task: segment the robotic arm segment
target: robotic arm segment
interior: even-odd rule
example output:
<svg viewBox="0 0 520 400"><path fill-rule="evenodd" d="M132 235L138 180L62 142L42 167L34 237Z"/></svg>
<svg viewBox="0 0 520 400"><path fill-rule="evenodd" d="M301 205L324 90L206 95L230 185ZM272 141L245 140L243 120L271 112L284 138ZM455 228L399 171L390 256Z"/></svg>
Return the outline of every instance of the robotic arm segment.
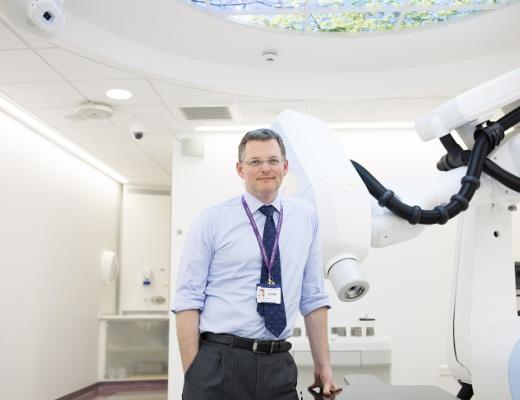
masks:
<svg viewBox="0 0 520 400"><path fill-rule="evenodd" d="M440 137L441 142L448 153L438 161L437 168L442 171L447 171L464 165L468 165L472 151L462 149L450 134ZM516 107L510 111L496 122L490 123L486 126L477 128L475 135L483 134L487 136L492 146L495 147L503 139L505 131L520 122L520 107ZM497 164L486 157L484 160L483 171L510 189L520 192L520 178L507 171ZM518 131L507 136L510 138L516 135ZM519 169L516 164L515 169ZM498 157L494 156L495 160Z"/></svg>
<svg viewBox="0 0 520 400"><path fill-rule="evenodd" d="M291 183L291 196L304 199L315 205L320 223L320 235L325 277L331 280L340 299L344 301L352 301L364 295L368 289L368 282L363 277L359 264L365 258L370 246L370 231L371 221L370 198L365 186L354 169L348 162L332 133L324 122L312 117L286 109L281 113L273 124L272 129L282 135L286 147L290 170L288 178ZM325 161L318 157L326 157Z"/></svg>
<svg viewBox="0 0 520 400"><path fill-rule="evenodd" d="M383 247L411 239L419 235L424 229L425 225L420 224L412 225L406 220L395 214L387 208L382 208L373 198L372 205L372 223L371 246L376 248ZM418 184L413 183L403 189L399 188L399 193L403 192L403 197L409 199L425 207L432 207L437 204L439 204L459 187L461 178L464 176L464 168L458 168L438 176L430 182L421 182ZM480 197L489 193L487 185L484 185L473 199L472 204L479 202Z"/></svg>
<svg viewBox="0 0 520 400"><path fill-rule="evenodd" d="M419 235L424 229L424 225L412 225L405 220L397 216L387 209L381 208L374 200L372 203L372 219L371 242L371 246L375 248L383 247L411 239Z"/></svg>
<svg viewBox="0 0 520 400"><path fill-rule="evenodd" d="M475 147L476 151L471 159L467 174L461 180L462 186L457 194L453 195L447 205L439 205L431 210L423 210L418 206L410 206L400 201L392 191L388 190L382 185L365 169L359 164L353 161L352 162L354 166L360 175L370 192L382 207L386 207L400 217L406 220L411 224L444 224L451 218L457 215L468 207L469 202L480 185L479 180L482 168L480 165L487 154L488 144L485 139L480 139Z"/></svg>
<svg viewBox="0 0 520 400"><path fill-rule="evenodd" d="M496 164L486 159L487 155L503 140L505 131L520 122L520 107L518 107L495 122L487 122L478 126L475 130L475 143L472 151L464 151L455 141L451 135L446 135L441 138L442 143L449 152L439 162L437 167L441 170L448 170L463 165L467 165L467 173L461 180L461 189L450 198L450 202L445 205L439 205L430 210L423 210L418 206L411 207L397 199L393 191L387 189L363 167L354 161L352 163L365 183L369 191L378 202L381 207L386 207L400 217L406 220L411 224L443 224L463 211L467 209L474 194L480 186L481 171L485 170L503 184L516 191L520 191L520 179L504 170ZM466 94L461 95L463 99ZM503 81L499 79L499 84Z"/></svg>
<svg viewBox="0 0 520 400"><path fill-rule="evenodd" d="M472 139L466 132L473 133L477 125L491 118L496 110L512 103L520 98L520 68L516 69L493 80L489 81L462 94L440 106L416 121L416 129L420 137L425 141L444 136L452 130L458 130L468 147L472 147Z"/></svg>

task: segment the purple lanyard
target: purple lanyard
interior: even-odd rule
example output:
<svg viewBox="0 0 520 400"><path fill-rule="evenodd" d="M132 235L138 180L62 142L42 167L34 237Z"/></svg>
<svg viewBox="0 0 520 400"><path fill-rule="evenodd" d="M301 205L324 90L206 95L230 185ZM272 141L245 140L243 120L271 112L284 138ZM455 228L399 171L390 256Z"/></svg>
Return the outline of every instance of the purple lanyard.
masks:
<svg viewBox="0 0 520 400"><path fill-rule="evenodd" d="M244 196L242 196L242 203L250 222L253 229L259 245L263 259L268 271L268 280L272 283L271 274L272 266L273 266L279 239L283 218L283 209L280 205L280 210L277 227L276 228L276 233L270 260L268 259L266 250L254 219L252 214L245 200Z"/></svg>

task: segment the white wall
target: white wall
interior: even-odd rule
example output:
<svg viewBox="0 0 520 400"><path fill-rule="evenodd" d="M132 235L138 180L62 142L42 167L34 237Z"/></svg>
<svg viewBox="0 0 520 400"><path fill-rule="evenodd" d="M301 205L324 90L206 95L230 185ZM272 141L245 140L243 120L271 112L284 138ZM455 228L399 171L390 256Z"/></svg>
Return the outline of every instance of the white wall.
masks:
<svg viewBox="0 0 520 400"><path fill-rule="evenodd" d="M0 386L3 398L22 400L47 400L59 397L97 382L97 312L115 312L115 286L103 286L100 279L99 266L102 250L117 250L120 198L120 185L0 112L0 268L1 274L0 307Z"/></svg>
<svg viewBox="0 0 520 400"><path fill-rule="evenodd" d="M330 326L353 326L358 318L366 314L376 318L376 329L389 335L393 343L393 384L423 384L440 386L453 393L459 388L450 377L440 376L440 366L446 364L446 351L449 307L455 244L456 219L443 226L430 227L421 235L413 240L386 248L372 250L363 265L371 286L370 292L362 299L353 303L343 303L336 299L331 285L326 282L334 305L328 321ZM237 146L242 135L206 135L206 154L205 158L183 157L176 146L173 161L173 187L172 287L175 287L177 268L185 234L194 215L202 208L241 193L242 184L234 169ZM436 191L434 186L428 184L430 179L442 174L436 170L435 163L445 153L439 142L421 142L413 132L365 132L361 133L338 134L338 139L346 154L363 165L388 187L400 194L399 186L407 187L407 192L420 186ZM171 357L170 371L179 368ZM172 328L170 344L177 347ZM304 321L300 318L296 324L302 326ZM176 388L182 383L171 381ZM405 195L403 200L412 202Z"/></svg>

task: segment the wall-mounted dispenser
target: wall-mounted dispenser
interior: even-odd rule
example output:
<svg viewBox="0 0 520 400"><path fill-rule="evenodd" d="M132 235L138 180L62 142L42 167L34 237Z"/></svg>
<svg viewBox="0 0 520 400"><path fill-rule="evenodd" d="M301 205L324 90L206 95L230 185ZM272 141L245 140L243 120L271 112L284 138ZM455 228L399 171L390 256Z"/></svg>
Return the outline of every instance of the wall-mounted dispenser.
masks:
<svg viewBox="0 0 520 400"><path fill-rule="evenodd" d="M101 259L101 278L104 283L108 285L115 281L116 281L118 273L119 267L118 257L116 252L110 251L103 251Z"/></svg>

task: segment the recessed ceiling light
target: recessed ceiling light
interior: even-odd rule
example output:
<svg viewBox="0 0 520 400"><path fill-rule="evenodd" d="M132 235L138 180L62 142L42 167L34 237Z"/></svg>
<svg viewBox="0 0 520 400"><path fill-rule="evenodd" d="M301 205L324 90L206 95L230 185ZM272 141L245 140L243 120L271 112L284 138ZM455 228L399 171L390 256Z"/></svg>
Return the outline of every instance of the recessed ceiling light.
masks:
<svg viewBox="0 0 520 400"><path fill-rule="evenodd" d="M106 91L106 94L108 98L119 100L126 100L132 97L132 93L130 91L122 89L111 89Z"/></svg>

